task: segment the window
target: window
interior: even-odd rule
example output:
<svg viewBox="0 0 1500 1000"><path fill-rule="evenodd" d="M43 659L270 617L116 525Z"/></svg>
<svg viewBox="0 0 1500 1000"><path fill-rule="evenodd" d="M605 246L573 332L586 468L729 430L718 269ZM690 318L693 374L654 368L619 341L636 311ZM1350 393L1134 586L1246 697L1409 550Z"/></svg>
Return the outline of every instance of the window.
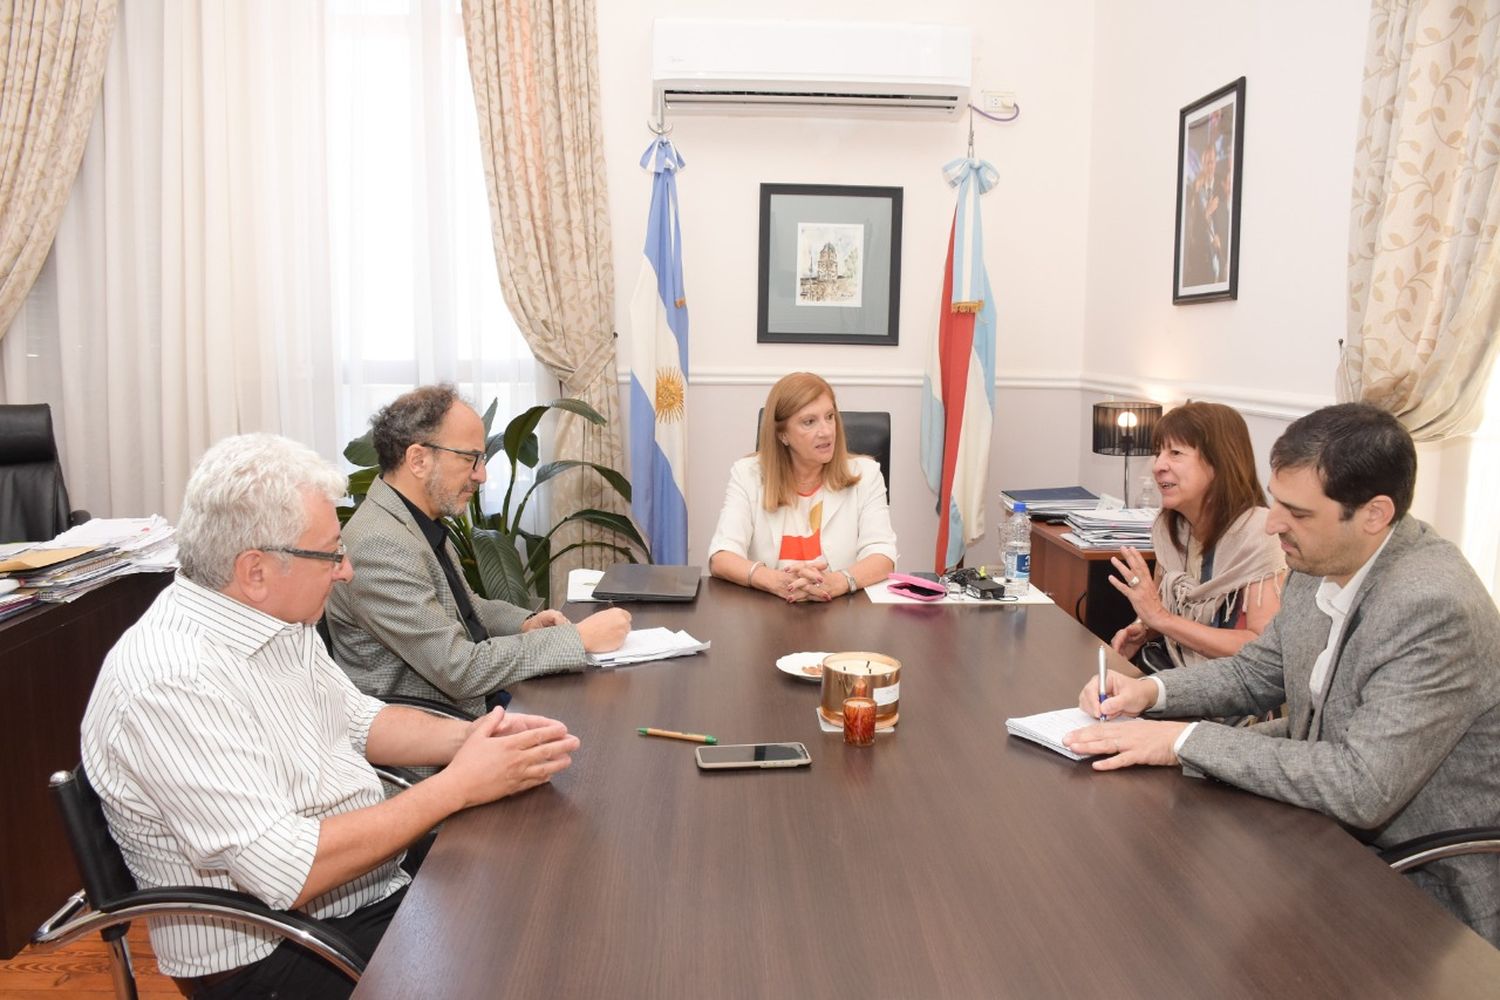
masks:
<svg viewBox="0 0 1500 1000"><path fill-rule="evenodd" d="M415 384L451 380L482 411L497 397L496 431L516 413L553 393L504 303L497 273L476 116L458 0L330 0L327 21L327 119L330 235L336 353L340 361L339 433L344 441L363 433L372 412ZM507 484L493 481L486 486L486 507L491 507Z"/></svg>

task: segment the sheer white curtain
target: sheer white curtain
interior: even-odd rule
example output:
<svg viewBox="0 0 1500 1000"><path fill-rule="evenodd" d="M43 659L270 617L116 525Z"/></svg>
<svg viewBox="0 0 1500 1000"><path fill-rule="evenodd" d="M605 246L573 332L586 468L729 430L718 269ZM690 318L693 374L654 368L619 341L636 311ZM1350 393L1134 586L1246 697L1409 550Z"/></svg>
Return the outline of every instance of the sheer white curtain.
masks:
<svg viewBox="0 0 1500 1000"><path fill-rule="evenodd" d="M376 406L418 382L451 378L482 407L500 395L502 417L536 400L539 373L500 299L456 0L206 0L202 3L135 0L122 5L100 110L52 253L20 316L0 345L0 392L5 400L51 402L74 503L98 514L176 513L187 474L205 447L226 434L260 429L288 434L335 458Z"/></svg>
<svg viewBox="0 0 1500 1000"><path fill-rule="evenodd" d="M1465 515L1461 548L1496 600L1500 603L1500 518L1495 517L1495 498L1500 495L1500 368L1490 375L1482 423L1470 438L1468 479L1465 501Z"/></svg>
<svg viewBox="0 0 1500 1000"><path fill-rule="evenodd" d="M503 303L491 239L474 101L457 0L331 0L328 24L328 135L337 345L342 364L339 427L346 440L363 432L367 415L412 385L448 378L482 410L498 398L495 429L539 398L539 384L556 392L556 382L544 378Z"/></svg>

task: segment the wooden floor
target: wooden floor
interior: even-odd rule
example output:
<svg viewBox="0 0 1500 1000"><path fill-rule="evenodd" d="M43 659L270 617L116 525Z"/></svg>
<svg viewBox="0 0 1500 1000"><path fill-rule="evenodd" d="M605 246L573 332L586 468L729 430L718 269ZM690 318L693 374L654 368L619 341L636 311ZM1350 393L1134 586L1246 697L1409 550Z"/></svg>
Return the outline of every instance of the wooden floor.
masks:
<svg viewBox="0 0 1500 1000"><path fill-rule="evenodd" d="M66 948L44 954L27 949L10 961L0 963L0 1000L56 1000L67 997L83 1000L101 1000L114 995L107 948L95 934L75 942ZM159 974L150 947L144 922L132 923L128 939L141 1000L181 1000L181 995L171 980Z"/></svg>

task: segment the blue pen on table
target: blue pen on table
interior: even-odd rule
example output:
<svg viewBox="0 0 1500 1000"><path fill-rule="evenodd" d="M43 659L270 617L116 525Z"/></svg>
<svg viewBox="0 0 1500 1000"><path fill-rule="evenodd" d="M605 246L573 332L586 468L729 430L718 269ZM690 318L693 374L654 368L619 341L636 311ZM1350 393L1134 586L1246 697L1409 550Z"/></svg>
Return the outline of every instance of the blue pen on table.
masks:
<svg viewBox="0 0 1500 1000"><path fill-rule="evenodd" d="M1101 645L1098 649L1098 655L1099 685L1098 696L1101 707L1099 717L1103 722L1108 720L1102 709L1102 705L1106 699L1107 695L1106 648Z"/></svg>

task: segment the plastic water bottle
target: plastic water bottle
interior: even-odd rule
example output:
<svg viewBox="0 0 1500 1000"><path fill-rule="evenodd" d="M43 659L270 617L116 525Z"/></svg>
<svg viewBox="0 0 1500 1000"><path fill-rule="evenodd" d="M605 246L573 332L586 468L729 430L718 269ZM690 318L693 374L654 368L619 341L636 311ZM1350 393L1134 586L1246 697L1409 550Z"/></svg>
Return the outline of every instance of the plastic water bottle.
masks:
<svg viewBox="0 0 1500 1000"><path fill-rule="evenodd" d="M1004 575L1008 584L1017 585L1013 588L1017 594L1025 594L1029 589L1031 539L1031 526L1025 503L1015 502L1002 529L1002 560Z"/></svg>

